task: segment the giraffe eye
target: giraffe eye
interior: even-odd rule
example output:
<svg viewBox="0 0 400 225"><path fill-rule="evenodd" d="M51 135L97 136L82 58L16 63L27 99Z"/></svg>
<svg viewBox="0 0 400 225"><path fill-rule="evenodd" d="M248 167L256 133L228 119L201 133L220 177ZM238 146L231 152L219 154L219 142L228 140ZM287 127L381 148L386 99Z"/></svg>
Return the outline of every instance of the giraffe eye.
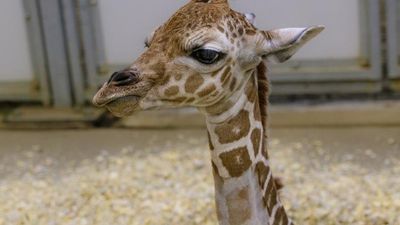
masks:
<svg viewBox="0 0 400 225"><path fill-rule="evenodd" d="M212 64L220 60L224 55L223 53L214 50L208 49L198 49L191 53L191 57L204 64L208 64L206 65Z"/></svg>

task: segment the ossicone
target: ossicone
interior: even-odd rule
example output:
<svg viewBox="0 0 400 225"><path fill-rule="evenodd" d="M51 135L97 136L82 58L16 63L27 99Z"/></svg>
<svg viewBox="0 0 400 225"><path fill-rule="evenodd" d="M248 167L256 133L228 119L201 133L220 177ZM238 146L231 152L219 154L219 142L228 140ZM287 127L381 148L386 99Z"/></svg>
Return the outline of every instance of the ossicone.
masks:
<svg viewBox="0 0 400 225"><path fill-rule="evenodd" d="M224 4L228 4L228 0L192 0L192 2L206 3L215 4L219 3L222 4L220 3Z"/></svg>

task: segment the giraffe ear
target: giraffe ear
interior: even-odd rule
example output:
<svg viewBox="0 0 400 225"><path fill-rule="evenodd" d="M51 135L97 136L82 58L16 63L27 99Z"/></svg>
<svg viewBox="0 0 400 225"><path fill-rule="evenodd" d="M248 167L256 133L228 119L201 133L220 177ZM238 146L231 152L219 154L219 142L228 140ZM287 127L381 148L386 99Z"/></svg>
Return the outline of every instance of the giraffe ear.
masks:
<svg viewBox="0 0 400 225"><path fill-rule="evenodd" d="M324 26L313 26L315 27L303 28L289 28L272 30L268 31L264 31L265 40L262 52L264 58L272 58L279 62L284 62L291 58L302 46L317 35L324 30Z"/></svg>

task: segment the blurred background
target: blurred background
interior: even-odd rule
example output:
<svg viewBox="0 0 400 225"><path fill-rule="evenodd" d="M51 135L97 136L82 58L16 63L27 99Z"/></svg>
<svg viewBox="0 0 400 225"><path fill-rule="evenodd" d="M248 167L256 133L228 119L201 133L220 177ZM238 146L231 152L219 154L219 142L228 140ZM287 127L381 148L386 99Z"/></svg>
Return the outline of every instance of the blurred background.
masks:
<svg viewBox="0 0 400 225"><path fill-rule="evenodd" d="M213 190L204 120L195 109L187 109L140 112L128 118L116 119L104 110L92 107L90 102L95 92L111 73L128 65L143 51L145 37L171 16L186 0L167 1L163 0L140 1L126 0L0 0L0 225L11 224L216 224L213 202ZM243 13L252 12L256 14L256 27L264 29L326 25L326 31L300 50L294 58L285 64L271 66L272 95L271 100L271 156L276 173L284 178L285 186L283 199L298 224L400 224L400 0L338 0L330 1L308 0L295 1L287 0L230 0L232 8Z"/></svg>

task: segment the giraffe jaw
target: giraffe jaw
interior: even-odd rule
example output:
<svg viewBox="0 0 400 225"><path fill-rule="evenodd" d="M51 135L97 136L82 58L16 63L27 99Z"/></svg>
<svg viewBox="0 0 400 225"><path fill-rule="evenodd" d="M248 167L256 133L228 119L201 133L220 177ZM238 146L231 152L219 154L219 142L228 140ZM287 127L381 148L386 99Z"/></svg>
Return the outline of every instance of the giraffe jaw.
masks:
<svg viewBox="0 0 400 225"><path fill-rule="evenodd" d="M125 96L113 100L109 102L104 105L113 115L117 117L121 117L128 116L132 114L140 108L139 105L140 97L136 96Z"/></svg>
<svg viewBox="0 0 400 225"><path fill-rule="evenodd" d="M134 95L121 96L113 94L108 96L103 94L102 89L94 96L92 103L96 106L99 107L104 107L108 109L112 114L118 117L120 117L127 116L131 114L139 108L139 102L142 98L140 96Z"/></svg>

